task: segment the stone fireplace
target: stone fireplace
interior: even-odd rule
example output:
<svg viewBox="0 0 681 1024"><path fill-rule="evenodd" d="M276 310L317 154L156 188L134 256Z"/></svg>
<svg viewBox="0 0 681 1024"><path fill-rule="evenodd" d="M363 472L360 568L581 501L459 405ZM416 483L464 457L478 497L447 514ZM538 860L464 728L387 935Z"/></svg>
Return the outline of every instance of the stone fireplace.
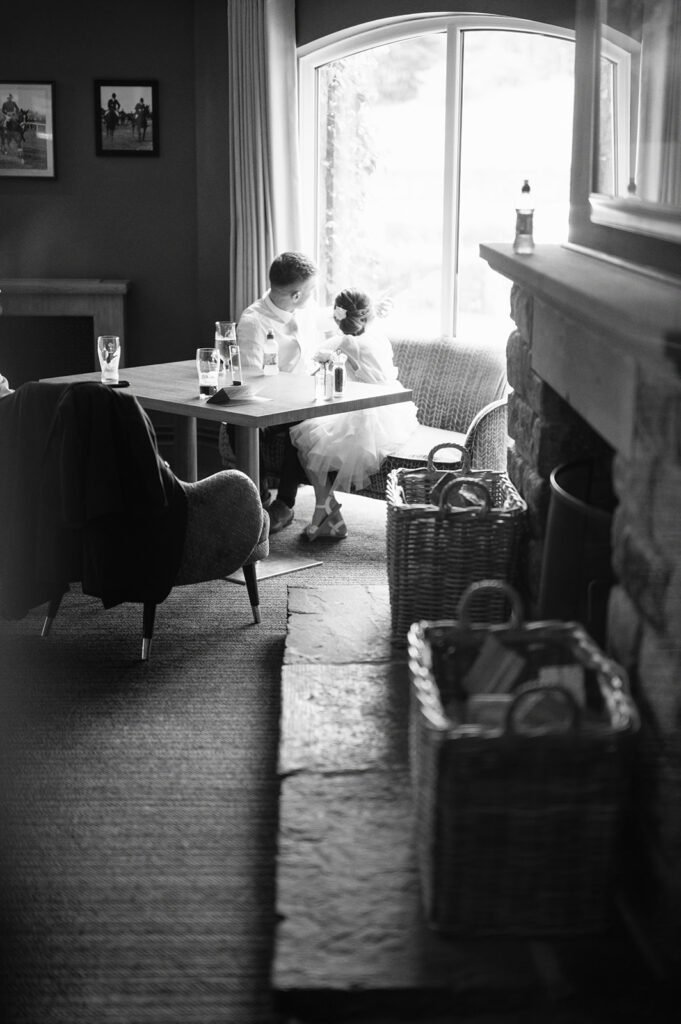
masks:
<svg viewBox="0 0 681 1024"><path fill-rule="evenodd" d="M509 402L509 474L528 504L529 531L524 586L530 614L536 614L550 494L549 474L559 464L586 456L601 456L612 468L612 482L617 499L611 538L614 577L607 608L607 650L627 670L643 723L636 755L630 850L631 856L625 887L631 915L661 957L677 965L681 959L681 344L681 287L679 282L614 260L604 260L576 247L538 246L533 256L515 256L510 245L481 245L481 254L493 269L511 280L511 311L516 327L507 344L509 384L513 390Z"/></svg>

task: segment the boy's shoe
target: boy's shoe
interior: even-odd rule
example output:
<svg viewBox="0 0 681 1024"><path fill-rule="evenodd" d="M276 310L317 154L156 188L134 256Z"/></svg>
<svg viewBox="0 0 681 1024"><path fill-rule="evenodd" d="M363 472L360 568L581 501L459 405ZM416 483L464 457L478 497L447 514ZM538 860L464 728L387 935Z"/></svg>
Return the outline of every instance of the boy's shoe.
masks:
<svg viewBox="0 0 681 1024"><path fill-rule="evenodd" d="M284 502L276 497L266 509L270 519L270 535L279 532L290 524L294 518L294 510L288 507Z"/></svg>

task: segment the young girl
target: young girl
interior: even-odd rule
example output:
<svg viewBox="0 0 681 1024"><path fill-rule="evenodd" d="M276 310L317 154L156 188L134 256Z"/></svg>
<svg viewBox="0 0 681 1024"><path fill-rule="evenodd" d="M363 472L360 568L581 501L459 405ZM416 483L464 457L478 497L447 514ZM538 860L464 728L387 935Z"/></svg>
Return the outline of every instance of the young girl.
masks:
<svg viewBox="0 0 681 1024"><path fill-rule="evenodd" d="M320 537L342 538L348 534L334 491L360 490L368 484L371 474L379 468L384 458L409 436L417 427L416 408L412 402L305 420L290 429L291 440L299 451L299 458L315 490L315 512L304 532L310 541ZM389 340L375 323L369 297L362 292L346 289L335 298L333 316L341 334L329 341L329 351L316 354L318 359L329 358L332 352L339 350L347 356L346 371L349 380L370 383L397 382L397 373Z"/></svg>

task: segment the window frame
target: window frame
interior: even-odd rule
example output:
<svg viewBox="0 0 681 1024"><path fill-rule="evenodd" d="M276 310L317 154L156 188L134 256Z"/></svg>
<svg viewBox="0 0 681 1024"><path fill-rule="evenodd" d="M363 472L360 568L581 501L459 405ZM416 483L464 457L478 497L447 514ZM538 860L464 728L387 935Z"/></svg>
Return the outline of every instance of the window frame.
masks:
<svg viewBox="0 0 681 1024"><path fill-rule="evenodd" d="M611 197L594 191L598 120L597 107L599 92L602 10L601 0L577 0L576 10L575 101L570 205L571 217L567 248L618 264L642 266L649 272L677 279L679 275L679 246L681 242L681 214L678 207L670 207L660 204L636 201L629 197Z"/></svg>
<svg viewBox="0 0 681 1024"><path fill-rule="evenodd" d="M602 39L601 60L607 61L613 77L613 121L615 133L613 156L615 168L614 179L614 194L618 196L626 193L626 188L632 172L630 155L631 79L632 55L635 51L634 45L624 46L624 38L620 33L610 30L610 39Z"/></svg>
<svg viewBox="0 0 681 1024"><path fill-rule="evenodd" d="M316 226L318 217L319 195L318 165L317 70L320 66L374 47L405 40L421 34L445 32L447 37L447 57L445 97L444 186L442 201L443 220L440 331L443 336L456 336L456 324L458 264L462 97L463 85L463 51L466 31L486 30L531 33L575 41L575 29L531 20L498 15L445 14L424 15L420 14L385 19L353 26L299 47L297 51L298 75L298 122L301 195L314 197L312 203L301 203L301 236L305 249L318 259Z"/></svg>

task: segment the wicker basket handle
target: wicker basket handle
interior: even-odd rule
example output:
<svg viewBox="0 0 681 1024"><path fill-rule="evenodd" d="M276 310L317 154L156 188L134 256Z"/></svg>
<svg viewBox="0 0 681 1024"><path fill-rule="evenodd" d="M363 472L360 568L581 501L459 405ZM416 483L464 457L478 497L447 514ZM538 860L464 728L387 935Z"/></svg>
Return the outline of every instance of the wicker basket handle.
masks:
<svg viewBox="0 0 681 1024"><path fill-rule="evenodd" d="M459 463L453 463L451 471L465 474L469 472L471 467L471 456L469 451L461 445L455 442L443 442L432 448L428 454L427 459L427 470L431 473L437 473L442 471L437 470L434 463L436 453L444 449L454 449L460 452L462 457Z"/></svg>
<svg viewBox="0 0 681 1024"><path fill-rule="evenodd" d="M530 736L573 732L578 728L580 717L580 708L573 694L567 689L559 685L546 685L538 684L527 686L516 695L508 710L505 726L507 732L517 735ZM545 698L550 695L552 699L558 697L558 713L553 712L544 723L533 724L527 717L536 705L538 698Z"/></svg>
<svg viewBox="0 0 681 1024"><path fill-rule="evenodd" d="M474 597L485 591L501 593L507 598L511 608L511 613L507 625L513 628L519 628L524 622L524 610L522 601L517 591L505 581L500 579L484 579L470 583L464 591L459 601L456 617L464 627L471 625L468 615L470 606Z"/></svg>
<svg viewBox="0 0 681 1024"><path fill-rule="evenodd" d="M471 488L477 492L483 500L483 505L479 508L479 512L486 515L490 510L492 506L492 497L488 489L479 479L464 476L448 481L441 491L439 497L439 508L440 514L444 516L447 513L448 497L451 492L461 490L464 485ZM470 511L477 511L472 505Z"/></svg>

